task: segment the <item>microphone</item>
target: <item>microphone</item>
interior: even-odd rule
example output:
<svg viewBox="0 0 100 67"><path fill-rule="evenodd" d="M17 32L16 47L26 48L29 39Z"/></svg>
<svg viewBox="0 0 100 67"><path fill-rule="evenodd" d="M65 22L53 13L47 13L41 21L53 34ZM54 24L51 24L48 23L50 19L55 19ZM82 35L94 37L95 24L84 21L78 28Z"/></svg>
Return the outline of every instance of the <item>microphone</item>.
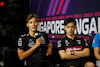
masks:
<svg viewBox="0 0 100 67"><path fill-rule="evenodd" d="M40 37L41 39L41 45L45 45L46 43L47 35L46 37L47 34L43 32L35 31L35 33L36 39Z"/></svg>
<svg viewBox="0 0 100 67"><path fill-rule="evenodd" d="M35 33L36 39L40 37L41 35L42 34L38 32L40 31L35 31Z"/></svg>
<svg viewBox="0 0 100 67"><path fill-rule="evenodd" d="M46 44L45 35L45 33L44 33L40 36L41 40L41 45L42 45Z"/></svg>
<svg viewBox="0 0 100 67"><path fill-rule="evenodd" d="M45 52L45 50L44 50L46 46L46 38L45 40L46 36L44 35L47 35L43 32L35 31L36 40L37 38L41 38L41 45L39 47L39 52L42 53L40 52Z"/></svg>

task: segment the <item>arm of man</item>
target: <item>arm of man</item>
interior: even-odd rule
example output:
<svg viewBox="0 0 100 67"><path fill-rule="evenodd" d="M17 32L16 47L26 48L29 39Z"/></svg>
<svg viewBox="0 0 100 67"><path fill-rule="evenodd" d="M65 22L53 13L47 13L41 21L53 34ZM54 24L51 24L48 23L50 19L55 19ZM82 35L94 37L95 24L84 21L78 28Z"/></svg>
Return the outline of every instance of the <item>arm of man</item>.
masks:
<svg viewBox="0 0 100 67"><path fill-rule="evenodd" d="M50 55L48 56L52 55L52 43L49 39L48 49L46 51L46 56L47 56Z"/></svg>
<svg viewBox="0 0 100 67"><path fill-rule="evenodd" d="M90 49L88 48L86 48L81 51L74 51L74 55L81 57L86 57L90 55Z"/></svg>
<svg viewBox="0 0 100 67"><path fill-rule="evenodd" d="M100 56L99 51L100 49L98 47L94 47L94 54L96 58L96 59L100 60Z"/></svg>
<svg viewBox="0 0 100 67"><path fill-rule="evenodd" d="M41 38L38 38L36 41L35 45L28 50L27 51L21 50L17 50L18 56L20 60L23 60L32 54L36 48L40 46L41 42Z"/></svg>
<svg viewBox="0 0 100 67"><path fill-rule="evenodd" d="M66 52L65 50L59 50L58 52L62 60L67 59L72 59L81 58L75 55L71 55L71 52L70 51Z"/></svg>
<svg viewBox="0 0 100 67"><path fill-rule="evenodd" d="M100 45L99 47L100 43L100 34L96 34L94 37L93 44L92 42L92 47L94 50L94 54L97 60L100 60L100 53L99 55L100 49Z"/></svg>

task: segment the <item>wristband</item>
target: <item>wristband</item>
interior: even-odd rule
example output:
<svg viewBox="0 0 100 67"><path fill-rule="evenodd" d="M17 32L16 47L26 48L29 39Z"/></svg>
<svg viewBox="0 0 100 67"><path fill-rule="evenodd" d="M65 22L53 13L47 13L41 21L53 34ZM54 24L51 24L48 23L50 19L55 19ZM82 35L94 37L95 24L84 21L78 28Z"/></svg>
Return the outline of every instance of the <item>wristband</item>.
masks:
<svg viewBox="0 0 100 67"><path fill-rule="evenodd" d="M54 47L51 46L47 46L52 48Z"/></svg>
<svg viewBox="0 0 100 67"><path fill-rule="evenodd" d="M71 55L74 55L74 53L75 52L71 51Z"/></svg>

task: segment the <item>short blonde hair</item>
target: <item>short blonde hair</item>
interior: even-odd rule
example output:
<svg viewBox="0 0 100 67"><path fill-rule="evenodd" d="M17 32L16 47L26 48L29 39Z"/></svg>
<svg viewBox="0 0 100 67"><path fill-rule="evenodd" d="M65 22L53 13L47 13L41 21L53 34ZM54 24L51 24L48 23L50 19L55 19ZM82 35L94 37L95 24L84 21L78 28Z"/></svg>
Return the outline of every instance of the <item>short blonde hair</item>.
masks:
<svg viewBox="0 0 100 67"><path fill-rule="evenodd" d="M37 22L38 20L38 16L35 14L29 14L26 19L26 24L31 18L35 17Z"/></svg>

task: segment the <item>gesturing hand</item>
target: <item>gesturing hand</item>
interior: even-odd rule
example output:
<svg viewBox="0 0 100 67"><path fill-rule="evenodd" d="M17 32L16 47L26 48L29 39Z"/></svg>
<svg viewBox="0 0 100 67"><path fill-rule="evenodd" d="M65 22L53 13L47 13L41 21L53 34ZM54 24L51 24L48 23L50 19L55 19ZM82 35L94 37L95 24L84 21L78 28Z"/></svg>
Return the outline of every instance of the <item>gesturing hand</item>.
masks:
<svg viewBox="0 0 100 67"><path fill-rule="evenodd" d="M40 46L41 42L41 38L37 38L39 39L36 39L36 44L35 44L38 48Z"/></svg>

